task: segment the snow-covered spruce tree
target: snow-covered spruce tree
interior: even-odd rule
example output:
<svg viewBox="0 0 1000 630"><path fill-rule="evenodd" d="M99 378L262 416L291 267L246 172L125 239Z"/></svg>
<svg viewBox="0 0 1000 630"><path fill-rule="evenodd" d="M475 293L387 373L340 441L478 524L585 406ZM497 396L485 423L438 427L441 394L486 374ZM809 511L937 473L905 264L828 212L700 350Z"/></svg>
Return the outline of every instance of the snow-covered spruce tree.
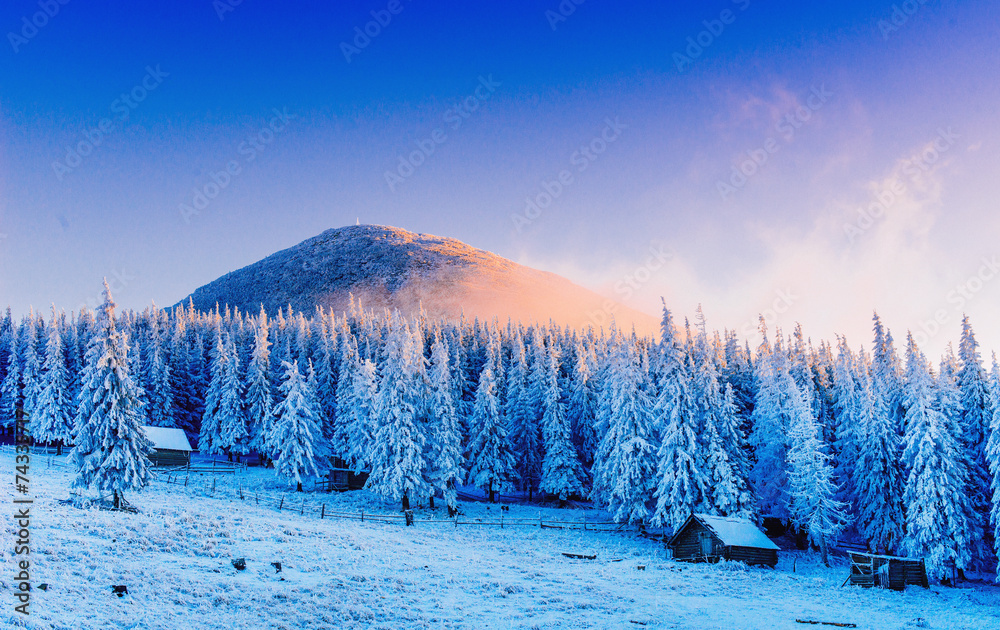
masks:
<svg viewBox="0 0 1000 630"><path fill-rule="evenodd" d="M794 523L808 532L809 539L820 548L824 565L829 566L828 549L847 525L846 505L836 500L837 489L833 481L834 470L822 438L821 429L813 414L809 390L796 387L789 401L790 420L789 433L790 446L787 457L788 472L789 512Z"/></svg>
<svg viewBox="0 0 1000 630"><path fill-rule="evenodd" d="M471 440L468 450L468 459L470 466L468 474L468 482L487 492L491 503L495 502L495 494L509 488L516 475L514 468L514 459L498 404L494 372L494 353L488 353L489 357L480 374L475 396L470 423Z"/></svg>
<svg viewBox="0 0 1000 630"><path fill-rule="evenodd" d="M861 357L855 357L847 343L846 338L838 336L838 354L834 365L833 386L834 421L834 441L833 445L835 476L835 482L839 489L838 499L847 504L850 511L855 504L854 497L854 471L858 450L858 432L867 425L871 405L867 383L866 367L861 363Z"/></svg>
<svg viewBox="0 0 1000 630"><path fill-rule="evenodd" d="M98 312L97 329L89 344L74 433L75 446L71 458L78 472L72 486L82 488L95 487L99 492L112 491L114 508L122 507L124 491L141 490L149 481L149 454L153 447L141 427L138 388L128 372L127 356L128 344L124 333L117 331L114 311L115 305L106 280L104 286L104 301Z"/></svg>
<svg viewBox="0 0 1000 630"><path fill-rule="evenodd" d="M426 438L417 419L415 368L412 349L413 339L409 326L398 314L394 312L382 352L382 369L373 412L376 427L370 454L372 469L365 487L388 500L400 500L403 511L410 508L410 498L427 494L424 477L425 464L423 453Z"/></svg>
<svg viewBox="0 0 1000 630"><path fill-rule="evenodd" d="M170 365L165 356L161 341L158 337L152 344L149 370L150 380L150 388L147 393L149 407L148 411L149 421L152 426L169 427L175 427L173 396L173 391L171 386Z"/></svg>
<svg viewBox="0 0 1000 630"><path fill-rule="evenodd" d="M651 520L654 525L663 525L672 530L679 528L692 512L706 508L709 501L709 479L704 469L705 455L700 439L699 412L690 372L693 367L691 359L676 338L670 311L664 306L658 357L659 373L659 393L653 408L655 416L654 424L660 427L660 444L657 456L656 479L656 509ZM713 436L718 446L719 437L716 432Z"/></svg>
<svg viewBox="0 0 1000 630"><path fill-rule="evenodd" d="M651 515L648 505L656 484L654 477L656 466L656 446L653 442L651 400L640 388L639 360L633 344L616 337L606 382L602 396L605 400L599 407L608 416L602 420L608 428L596 455L592 496L595 502L607 508L617 522L643 522Z"/></svg>
<svg viewBox="0 0 1000 630"><path fill-rule="evenodd" d="M968 516L976 530L982 531L988 528L988 513L991 503L991 477L986 458L986 452L993 412L987 377L979 350L979 345L966 315L962 321L962 330L958 356L960 368L957 374L957 383L961 396L960 419L962 430L957 436L960 442L960 447L965 454L968 469L966 494L972 507ZM987 540L980 536L972 541L970 568L984 569L997 561Z"/></svg>
<svg viewBox="0 0 1000 630"><path fill-rule="evenodd" d="M0 426L12 427L15 423L16 413L22 402L20 377L21 373L17 337L17 328L13 327L10 334L10 347L7 357L5 376L0 384Z"/></svg>
<svg viewBox="0 0 1000 630"><path fill-rule="evenodd" d="M569 381L569 398L567 406L567 414L574 438L574 442L584 473L588 477L583 481L587 487L590 483L589 475L599 443L596 422L597 396L592 365L592 350L577 340L575 347L575 359Z"/></svg>
<svg viewBox="0 0 1000 630"><path fill-rule="evenodd" d="M1000 366L994 353L990 378L990 390L993 413L986 450L986 456L991 476L992 504L990 519L993 529L995 550L996 555L1000 556ZM997 565L997 580L1000 581L1000 563Z"/></svg>
<svg viewBox="0 0 1000 630"><path fill-rule="evenodd" d="M285 374L285 379L280 389L282 399L274 409L275 421L267 443L271 446L271 456L273 460L276 475L295 481L297 485L297 491L302 492L302 475L311 472L316 475L320 474L316 461L316 447L321 438L321 429L314 402L310 398L307 383L299 370L297 361L290 364L286 361L281 364Z"/></svg>
<svg viewBox="0 0 1000 630"><path fill-rule="evenodd" d="M904 402L906 409L906 428L904 458L910 471L905 484L906 532L902 546L906 553L925 559L927 571L931 578L947 578L956 570L966 569L970 565L973 533L967 515L970 511L967 490L967 464L958 439L959 427L959 391L948 375L941 375L936 383L930 372L930 367L911 335L908 340ZM981 529L976 537L981 537Z"/></svg>
<svg viewBox="0 0 1000 630"><path fill-rule="evenodd" d="M372 461L371 457L375 432L375 407L378 394L378 384L377 367L373 361L357 357L358 364L352 373L352 385L350 389L348 422L347 427L347 452L345 458L356 473L365 470L371 470ZM338 403L338 408L344 408Z"/></svg>
<svg viewBox="0 0 1000 630"><path fill-rule="evenodd" d="M271 453L268 439L273 430L273 396L271 383L269 330L267 315L262 307L256 322L253 353L246 375L245 403L246 407L250 450L257 453L263 465Z"/></svg>
<svg viewBox="0 0 1000 630"><path fill-rule="evenodd" d="M429 402L430 432L426 457L430 468L429 476L434 489L442 494L450 514L454 514L457 509L457 485L463 478L463 461L461 445L461 431L455 407L450 365L450 351L446 341L437 335L432 346L430 378L431 398Z"/></svg>
<svg viewBox="0 0 1000 630"><path fill-rule="evenodd" d="M61 333L56 318L55 307L52 306L52 323L49 327L42 378L42 389L32 423L34 440L57 444L57 454L61 454L63 445L72 442L74 412L72 410L72 403L67 394L67 382L69 377L66 372Z"/></svg>
<svg viewBox="0 0 1000 630"><path fill-rule="evenodd" d="M521 489L527 492L530 500L541 479L542 453L541 419L544 401L542 388L547 368L541 328L530 329L532 336L530 344L531 356L529 362L526 349L516 339L513 344L506 407L507 429L515 461L515 469Z"/></svg>
<svg viewBox="0 0 1000 630"><path fill-rule="evenodd" d="M859 528L871 549L890 553L895 552L901 542L905 525L903 502L903 476L901 439L898 430L904 421L895 417L901 409L901 387L897 355L893 347L891 336L884 331L880 319L875 315L875 342L872 372L872 413L867 426L859 434L858 458L855 469L855 484L859 517Z"/></svg>
<svg viewBox="0 0 1000 630"><path fill-rule="evenodd" d="M33 432L34 414L42 390L41 375L41 360L38 352L37 331L38 326L35 321L35 316L32 311L22 324L21 341L24 349L21 379L22 383L23 409L30 428Z"/></svg>
<svg viewBox="0 0 1000 630"><path fill-rule="evenodd" d="M753 428L749 441L754 450L756 460L751 472L751 482L755 490L761 517L790 518L787 508L787 491L788 481L786 460L789 445L788 432L790 424L790 399L798 389L789 371L787 355L782 347L780 331L776 336L774 347L768 342L765 323L762 317L760 327L763 339L755 366L755 373L758 389L756 394L752 419Z"/></svg>
<svg viewBox="0 0 1000 630"><path fill-rule="evenodd" d="M225 360L223 364L221 393L216 413L219 430L219 437L216 446L228 455L236 455L239 462L239 456L249 453L249 436L243 383L241 379L239 356L231 336L224 346Z"/></svg>
<svg viewBox="0 0 1000 630"><path fill-rule="evenodd" d="M557 496L562 504L571 496L581 494L583 489L583 471L572 441L572 435L564 404L561 399L562 395L559 385L559 363L556 354L558 350L553 342L546 353L547 366L542 391L542 430L545 449L542 468L540 491Z"/></svg>
<svg viewBox="0 0 1000 630"><path fill-rule="evenodd" d="M211 380L206 394L204 412L202 417L198 444L200 452L208 454L220 454L224 452L222 442L222 411L221 406L225 387L226 365L229 359L222 336L221 330L217 327L215 331L215 342L212 354L211 373Z"/></svg>

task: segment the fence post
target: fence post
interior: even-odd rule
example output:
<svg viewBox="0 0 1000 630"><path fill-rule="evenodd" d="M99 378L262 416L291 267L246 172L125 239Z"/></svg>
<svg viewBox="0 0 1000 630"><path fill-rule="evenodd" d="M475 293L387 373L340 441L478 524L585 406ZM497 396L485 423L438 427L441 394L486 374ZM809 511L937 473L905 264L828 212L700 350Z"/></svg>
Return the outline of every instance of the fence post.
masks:
<svg viewBox="0 0 1000 630"><path fill-rule="evenodd" d="M501 511L500 520L500 526L502 530L504 527L504 517L502 512Z"/></svg>
<svg viewBox="0 0 1000 630"><path fill-rule="evenodd" d="M361 522L364 522L364 512L362 509L361 514Z"/></svg>
<svg viewBox="0 0 1000 630"><path fill-rule="evenodd" d="M323 503L321 509L321 520L323 520L325 516L325 503Z"/></svg>
<svg viewBox="0 0 1000 630"><path fill-rule="evenodd" d="M185 478L184 486L187 487L188 483L189 476L188 474Z"/></svg>
<svg viewBox="0 0 1000 630"><path fill-rule="evenodd" d="M300 516L304 514L305 498L303 498L302 504L300 512Z"/></svg>
<svg viewBox="0 0 1000 630"><path fill-rule="evenodd" d="M278 509L280 512L283 506L284 496L285 495L282 495L281 499Z"/></svg>
<svg viewBox="0 0 1000 630"><path fill-rule="evenodd" d="M256 500L256 504L259 505L259 492L257 492L256 494L255 492Z"/></svg>
<svg viewBox="0 0 1000 630"><path fill-rule="evenodd" d="M239 496L242 502L243 499L244 501L244 498L242 490L242 485L240 481L239 488Z"/></svg>
<svg viewBox="0 0 1000 630"><path fill-rule="evenodd" d="M216 489L216 477L213 476L212 483L212 492L214 495L214 493Z"/></svg>

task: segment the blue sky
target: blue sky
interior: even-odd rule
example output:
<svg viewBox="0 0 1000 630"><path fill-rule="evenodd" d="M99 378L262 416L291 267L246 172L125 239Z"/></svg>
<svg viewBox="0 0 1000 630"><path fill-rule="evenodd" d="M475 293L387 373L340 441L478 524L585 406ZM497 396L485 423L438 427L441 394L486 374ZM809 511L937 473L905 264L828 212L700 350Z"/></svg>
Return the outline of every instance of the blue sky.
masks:
<svg viewBox="0 0 1000 630"><path fill-rule="evenodd" d="M101 278L117 279L116 297L123 306L169 305L218 276L328 229L361 220L458 238L523 263L554 271L641 310L656 313L661 295L682 316L702 302L711 326L752 333L757 312L789 331L797 320L816 339L846 333L854 346L870 342L871 310L878 309L899 339L911 328L933 356L958 335L960 314L967 311L987 351L1000 346L1000 333L989 330L1000 301L1000 282L992 284L998 220L994 211L1000 52L994 41L1000 10L991 2L824 3L733 1L642 3L581 2L444 3L415 0L331 3L190 1L149 3L10 0L0 12L0 224L0 301L23 313L31 306L73 309L99 296ZM72 149L98 137L101 142L76 164ZM198 193L218 193L194 215ZM526 213L529 198L547 206Z"/></svg>

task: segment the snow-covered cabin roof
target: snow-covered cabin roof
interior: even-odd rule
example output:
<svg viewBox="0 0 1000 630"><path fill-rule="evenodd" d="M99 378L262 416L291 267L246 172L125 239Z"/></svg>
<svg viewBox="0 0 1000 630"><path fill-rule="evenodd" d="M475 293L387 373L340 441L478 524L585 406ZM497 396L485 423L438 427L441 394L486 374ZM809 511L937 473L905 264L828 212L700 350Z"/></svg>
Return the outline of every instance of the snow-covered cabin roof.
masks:
<svg viewBox="0 0 1000 630"><path fill-rule="evenodd" d="M735 546L779 550L778 546L767 537L763 532L747 519L735 517L723 517L704 514L693 514L695 518L714 533L726 546Z"/></svg>
<svg viewBox="0 0 1000 630"><path fill-rule="evenodd" d="M155 449L162 450L172 450L189 452L193 451L183 430L175 428L144 426L142 428L152 443Z"/></svg>

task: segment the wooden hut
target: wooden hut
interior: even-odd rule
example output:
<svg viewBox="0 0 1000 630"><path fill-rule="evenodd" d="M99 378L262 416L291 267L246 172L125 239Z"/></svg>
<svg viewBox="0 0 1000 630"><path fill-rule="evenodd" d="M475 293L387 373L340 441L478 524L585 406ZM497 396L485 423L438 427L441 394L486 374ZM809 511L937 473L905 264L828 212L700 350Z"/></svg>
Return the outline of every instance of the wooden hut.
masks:
<svg viewBox="0 0 1000 630"><path fill-rule="evenodd" d="M715 516L704 514L692 514L683 525L667 542L672 551L674 559L692 562L716 562L723 559L743 562L750 565L765 565L773 568L777 564L779 547L751 522L744 518Z"/></svg>
<svg viewBox="0 0 1000 630"><path fill-rule="evenodd" d="M929 584L923 559L888 556L862 552L852 551L848 553L851 559L851 574L849 578L851 584L867 587L877 587L903 591L906 585L918 585L929 589Z"/></svg>
<svg viewBox="0 0 1000 630"><path fill-rule="evenodd" d="M174 428L143 426L142 429L153 444L154 450L149 457L154 466L165 466L172 467L189 465L192 448L183 430Z"/></svg>

